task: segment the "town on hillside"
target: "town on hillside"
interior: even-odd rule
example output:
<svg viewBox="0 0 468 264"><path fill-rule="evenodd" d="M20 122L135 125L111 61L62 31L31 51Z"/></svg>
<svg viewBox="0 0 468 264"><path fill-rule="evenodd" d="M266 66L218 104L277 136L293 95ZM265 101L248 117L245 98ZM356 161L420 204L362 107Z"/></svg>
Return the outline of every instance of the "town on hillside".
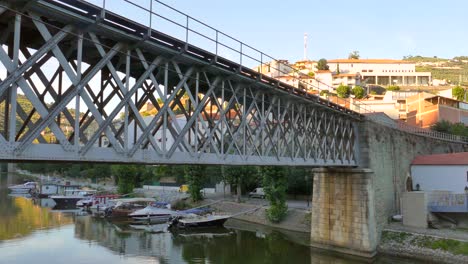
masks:
<svg viewBox="0 0 468 264"><path fill-rule="evenodd" d="M382 112L391 119L403 121L408 125L423 128L432 128L440 122L459 123L468 124L468 107L466 95L466 86L468 82L468 57L460 56L449 59L441 59L436 57L406 56L401 60L393 59L360 59L359 52L354 51L345 59L321 59L317 61L305 59L291 63L287 60L278 60L265 63L254 68L254 70L297 88L304 89L309 93L314 94L341 105L366 114Z"/></svg>

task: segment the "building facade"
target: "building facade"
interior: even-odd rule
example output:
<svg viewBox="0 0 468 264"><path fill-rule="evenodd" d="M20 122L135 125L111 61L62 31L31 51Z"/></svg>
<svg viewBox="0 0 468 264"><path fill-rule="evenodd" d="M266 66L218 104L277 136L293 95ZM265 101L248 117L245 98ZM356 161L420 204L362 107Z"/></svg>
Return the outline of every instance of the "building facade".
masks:
<svg viewBox="0 0 468 264"><path fill-rule="evenodd" d="M409 125L418 126L424 128L429 128L436 123L443 120L449 121L451 123L462 123L468 126L468 104L454 99L428 93L422 92L407 98L406 102L407 122Z"/></svg>
<svg viewBox="0 0 468 264"><path fill-rule="evenodd" d="M435 155L419 156L412 161L411 167L411 171L413 190L430 191L447 191L455 193L464 193L467 186L468 188L468 152L463 152L461 153L439 154Z"/></svg>
<svg viewBox="0 0 468 264"><path fill-rule="evenodd" d="M341 73L359 73L362 77L363 83L381 85L385 86L392 85L410 86L415 85L429 85L431 82L431 72L416 72L416 64L413 62L401 60L379 59L335 59L327 61L332 72Z"/></svg>

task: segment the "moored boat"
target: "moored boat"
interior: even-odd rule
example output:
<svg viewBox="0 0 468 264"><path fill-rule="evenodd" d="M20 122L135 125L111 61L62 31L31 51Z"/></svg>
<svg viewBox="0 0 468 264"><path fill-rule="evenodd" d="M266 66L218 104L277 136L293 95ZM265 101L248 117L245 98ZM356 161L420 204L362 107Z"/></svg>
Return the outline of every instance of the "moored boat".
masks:
<svg viewBox="0 0 468 264"><path fill-rule="evenodd" d="M103 211L104 216L108 218L119 218L128 217L132 213L136 211L144 208L150 203L156 202L154 198L120 198L116 199L109 200L106 207L100 206L96 210L100 215Z"/></svg>
<svg viewBox="0 0 468 264"><path fill-rule="evenodd" d="M174 228L184 229L189 228L198 228L215 227L219 227L223 226L226 221L232 216L230 215L226 215L210 214L201 216L192 214L187 214L187 215L175 217L170 223L169 227Z"/></svg>
<svg viewBox="0 0 468 264"><path fill-rule="evenodd" d="M67 190L65 191L65 195L56 195L50 196L51 200L52 198L56 204L56 207L65 208L75 208L78 201L91 196L97 191L93 190L86 190L76 189L74 190Z"/></svg>
<svg viewBox="0 0 468 264"><path fill-rule="evenodd" d="M138 210L128 215L130 216L135 223L140 223L153 224L164 223L175 217L185 214L177 211L170 210L170 205L166 203L158 202L160 203L152 203L146 207L140 210Z"/></svg>
<svg viewBox="0 0 468 264"><path fill-rule="evenodd" d="M36 190L38 184L35 182L27 182L23 184L13 185L15 186L9 186L8 189L13 193L30 193Z"/></svg>

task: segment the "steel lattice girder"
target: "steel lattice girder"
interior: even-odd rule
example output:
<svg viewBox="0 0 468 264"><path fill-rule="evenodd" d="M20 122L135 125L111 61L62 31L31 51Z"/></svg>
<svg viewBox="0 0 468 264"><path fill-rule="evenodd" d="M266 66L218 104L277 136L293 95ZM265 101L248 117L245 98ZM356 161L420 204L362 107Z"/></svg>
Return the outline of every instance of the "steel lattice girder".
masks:
<svg viewBox="0 0 468 264"><path fill-rule="evenodd" d="M61 23L56 16L52 19L31 9L15 11L5 4L6 9L0 16L0 28L4 29L1 36L0 63L0 76L5 76L0 82L0 138L0 160L48 160L71 161L147 163L183 163L320 166L357 166L357 131L355 118L312 101L281 91L270 85L246 78L239 73L226 71L182 51L177 52L166 49L153 42L139 39L104 25L74 16L72 22L68 16ZM31 106L27 109L19 104L19 96L24 96ZM152 114L142 112L147 107L153 105ZM88 23L86 32L78 30Z"/></svg>

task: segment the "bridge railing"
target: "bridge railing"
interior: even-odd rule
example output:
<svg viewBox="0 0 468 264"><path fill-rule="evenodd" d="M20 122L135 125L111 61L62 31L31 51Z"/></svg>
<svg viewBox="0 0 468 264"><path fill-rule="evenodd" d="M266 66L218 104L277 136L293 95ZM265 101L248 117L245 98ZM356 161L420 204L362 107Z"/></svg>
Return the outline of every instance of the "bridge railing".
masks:
<svg viewBox="0 0 468 264"><path fill-rule="evenodd" d="M147 26L149 35L153 29L185 42L186 48L190 45L196 46L214 54L215 58L222 57L247 68L251 69L255 67L259 73L264 74L274 72L279 76L288 74L297 84L299 89L304 89L307 95L314 90L319 92L335 90L335 88L318 80L313 81L318 85L302 81L305 75L301 70L273 57L211 26L176 9L158 0L78 0L91 3L101 8L100 19L106 19L106 9L126 18ZM409 133L445 140L459 142L468 142L468 138L411 126L399 121L391 121L380 118L375 115L366 115L373 121ZM370 114L374 112L370 106L360 101L356 103L351 99L347 99L331 97L327 93L321 98L331 103L340 105L360 114ZM264 72L265 66L269 68L268 72ZM55 0L66 2L70 0Z"/></svg>

